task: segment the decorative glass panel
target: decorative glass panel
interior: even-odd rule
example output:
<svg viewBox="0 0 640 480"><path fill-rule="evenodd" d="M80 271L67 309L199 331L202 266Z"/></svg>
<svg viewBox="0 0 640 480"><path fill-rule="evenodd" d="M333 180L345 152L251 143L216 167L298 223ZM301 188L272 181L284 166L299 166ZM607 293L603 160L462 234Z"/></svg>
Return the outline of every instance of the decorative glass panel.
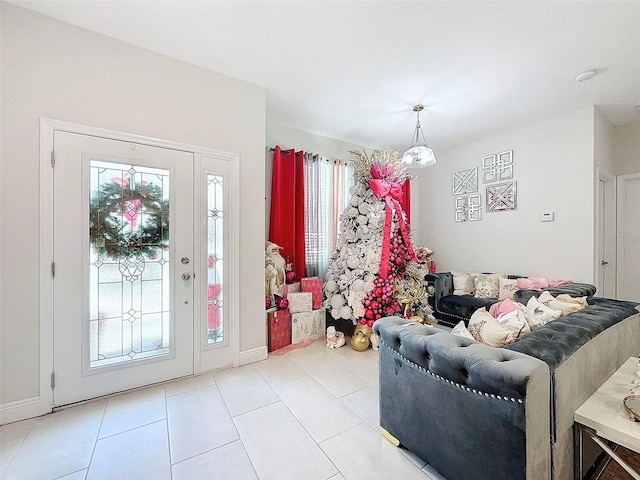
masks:
<svg viewBox="0 0 640 480"><path fill-rule="evenodd" d="M170 348L170 294L169 231L169 171L153 168L92 160L90 164L90 195L89 232L90 242L89 329L90 341L89 354L90 368L105 366L169 354Z"/></svg>
<svg viewBox="0 0 640 480"><path fill-rule="evenodd" d="M224 271L224 190L224 176L209 174L207 178L207 258L208 275L207 296L207 332L208 344L222 343L225 339L225 326L223 285Z"/></svg>

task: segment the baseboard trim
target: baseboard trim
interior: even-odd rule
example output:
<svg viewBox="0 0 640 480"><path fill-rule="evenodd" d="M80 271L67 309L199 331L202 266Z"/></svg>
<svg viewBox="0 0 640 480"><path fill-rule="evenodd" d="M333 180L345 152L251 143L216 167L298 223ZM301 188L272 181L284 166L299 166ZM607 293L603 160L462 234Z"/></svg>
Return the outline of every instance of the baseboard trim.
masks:
<svg viewBox="0 0 640 480"><path fill-rule="evenodd" d="M0 425L3 425L43 415L40 396L37 396L21 400L6 403L0 405Z"/></svg>
<svg viewBox="0 0 640 480"><path fill-rule="evenodd" d="M239 365L244 365L264 360L268 358L268 351L266 346L240 352L239 361Z"/></svg>

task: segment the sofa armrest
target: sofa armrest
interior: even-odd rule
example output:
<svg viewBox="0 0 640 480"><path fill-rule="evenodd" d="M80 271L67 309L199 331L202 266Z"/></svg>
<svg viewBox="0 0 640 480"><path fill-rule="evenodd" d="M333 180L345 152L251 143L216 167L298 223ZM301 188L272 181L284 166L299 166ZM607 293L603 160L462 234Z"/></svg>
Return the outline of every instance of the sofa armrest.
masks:
<svg viewBox="0 0 640 480"><path fill-rule="evenodd" d="M448 480L466 479L548 479L550 471L550 418L549 411L550 379L548 366L543 362L527 355L487 346L468 339L457 337L439 329L394 317L387 317L374 323L374 331L380 335L380 425L406 447L426 461Z"/></svg>
<svg viewBox="0 0 640 480"><path fill-rule="evenodd" d="M440 272L438 273L430 273L425 276L425 281L427 285L427 290L429 294L428 301L431 307L435 311L437 311L437 306L440 299L444 296L453 294L453 275L449 272Z"/></svg>

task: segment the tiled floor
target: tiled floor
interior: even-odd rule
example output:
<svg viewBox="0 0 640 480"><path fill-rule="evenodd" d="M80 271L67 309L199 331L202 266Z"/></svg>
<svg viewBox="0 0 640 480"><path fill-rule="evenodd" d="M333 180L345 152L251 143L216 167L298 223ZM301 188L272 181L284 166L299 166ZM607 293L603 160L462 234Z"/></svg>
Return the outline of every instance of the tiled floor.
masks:
<svg viewBox="0 0 640 480"><path fill-rule="evenodd" d="M278 479L310 480L442 479L422 461L403 449L394 447L380 436L378 424L378 357L376 351L356 352L348 346L335 350L326 348L321 340L311 345L255 364L176 381L66 409L47 416L4 426L0 430L0 479L5 480L83 480L112 479L121 480Z"/></svg>

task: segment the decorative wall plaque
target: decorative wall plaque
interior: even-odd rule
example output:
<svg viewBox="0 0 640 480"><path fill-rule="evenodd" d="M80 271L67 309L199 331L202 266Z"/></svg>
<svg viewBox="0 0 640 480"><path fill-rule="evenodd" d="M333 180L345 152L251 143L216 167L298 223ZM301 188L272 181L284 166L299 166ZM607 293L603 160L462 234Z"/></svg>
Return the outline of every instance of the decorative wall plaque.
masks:
<svg viewBox="0 0 640 480"><path fill-rule="evenodd" d="M517 209L517 181L512 181L499 184L490 185L486 187L486 208L487 212L497 212Z"/></svg>
<svg viewBox="0 0 640 480"><path fill-rule="evenodd" d="M509 150L500 153L487 156L482 158L483 178L484 183L490 183L509 179L513 178L513 151Z"/></svg>
<svg viewBox="0 0 640 480"><path fill-rule="evenodd" d="M470 193L478 192L478 171L477 167L472 167L474 168L465 169L453 172L453 195L460 195Z"/></svg>
<svg viewBox="0 0 640 480"><path fill-rule="evenodd" d="M460 196L455 198L455 218L456 222L475 221L481 220L481 194L471 195Z"/></svg>

